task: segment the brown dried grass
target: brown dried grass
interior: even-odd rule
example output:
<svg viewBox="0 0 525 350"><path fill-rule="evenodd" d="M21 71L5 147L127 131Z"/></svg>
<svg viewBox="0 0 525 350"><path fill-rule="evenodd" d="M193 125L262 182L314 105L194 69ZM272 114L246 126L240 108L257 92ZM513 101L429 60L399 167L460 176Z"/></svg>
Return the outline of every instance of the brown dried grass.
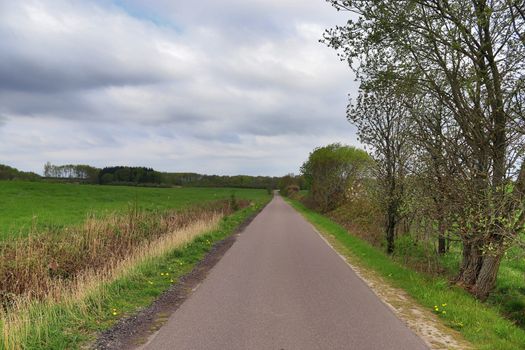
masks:
<svg viewBox="0 0 525 350"><path fill-rule="evenodd" d="M2 307L0 309L1 349L17 350L23 348L24 338L45 338L49 321L61 315L54 315L56 305L60 305L62 310L74 310L88 317L89 308L85 301L87 297L96 293L103 295L105 284L129 273L137 266L153 258L163 255L192 241L195 237L216 227L220 218L234 211L229 201L219 201L209 204L161 214L140 212L134 208L126 215L111 215L103 219L89 218L83 225L58 232L44 232L11 242L6 242L1 245L0 263L0 282ZM245 207L250 203L244 201L236 203L240 208Z"/></svg>
<svg viewBox="0 0 525 350"><path fill-rule="evenodd" d="M88 218L83 225L64 229L60 231L52 231L42 232L10 242L0 243L0 301L3 308L7 310L19 295L39 299L60 291L54 286L75 282L86 270L95 271L107 270L136 251L136 248L146 243L157 240L167 233L182 229L196 222L208 220L218 215L227 215L233 211L228 201L219 201L190 208L184 210L161 213L142 212L134 208L130 209L127 215L111 215L102 219Z"/></svg>

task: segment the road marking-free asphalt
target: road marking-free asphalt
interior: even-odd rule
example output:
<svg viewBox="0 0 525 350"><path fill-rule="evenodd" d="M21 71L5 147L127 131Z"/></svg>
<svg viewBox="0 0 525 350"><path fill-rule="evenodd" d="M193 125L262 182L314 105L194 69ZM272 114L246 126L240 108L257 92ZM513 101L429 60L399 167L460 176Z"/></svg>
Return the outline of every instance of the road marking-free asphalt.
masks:
<svg viewBox="0 0 525 350"><path fill-rule="evenodd" d="M339 255L322 239L309 223L277 195L268 206L255 218L188 300L172 315L167 323L141 348L149 350L175 349L180 350L223 349L227 350L246 349L306 350L311 349L399 350L428 349L424 342L411 331L378 298Z"/></svg>

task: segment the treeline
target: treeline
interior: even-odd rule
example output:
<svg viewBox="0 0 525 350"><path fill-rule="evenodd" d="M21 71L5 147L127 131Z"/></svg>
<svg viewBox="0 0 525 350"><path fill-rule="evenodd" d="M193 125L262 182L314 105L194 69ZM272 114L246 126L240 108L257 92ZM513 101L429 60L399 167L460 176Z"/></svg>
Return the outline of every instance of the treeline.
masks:
<svg viewBox="0 0 525 350"><path fill-rule="evenodd" d="M280 177L255 176L240 175L232 176L205 175L194 173L161 173L163 183L178 186L203 187L227 187L248 188L277 189Z"/></svg>
<svg viewBox="0 0 525 350"><path fill-rule="evenodd" d="M0 164L0 180L22 180L35 181L40 179L41 178L38 174L31 172L24 172L12 167L6 165Z"/></svg>
<svg viewBox="0 0 525 350"><path fill-rule="evenodd" d="M151 168L143 167L136 167L117 166L113 167L105 167L98 172L98 184L156 184L158 185L162 183L161 173L156 171Z"/></svg>
<svg viewBox="0 0 525 350"><path fill-rule="evenodd" d="M0 180L44 180L85 183L107 185L133 185L166 187L173 186L202 187L226 187L264 189L272 190L277 189L290 176L294 178L292 182L298 184L299 188L304 188L304 181L301 176L288 175L284 177L255 176L239 175L232 176L206 175L195 173L180 173L160 172L151 168L143 167L114 166L100 169L92 166L71 164L61 165L54 165L48 162L44 165L44 177L34 173L22 172L14 168L4 165L0 165Z"/></svg>
<svg viewBox="0 0 525 350"><path fill-rule="evenodd" d="M348 62L361 81L359 94L348 107L348 118L357 128L360 141L370 149L374 159L368 189L363 193L375 203L383 218L382 223L387 252L396 254L396 238L406 235L418 242L437 242L437 254L444 254L452 242L459 242L460 262L455 282L481 299L485 299L494 288L501 261L508 251L518 247L524 234L525 214L525 164L523 157L525 150L525 13L522 1L495 0L491 1L452 0L448 1L372 0L353 1L329 0L336 9L356 14L345 25L326 31L324 41L339 52L342 59Z"/></svg>
<svg viewBox="0 0 525 350"><path fill-rule="evenodd" d="M241 175L233 176L206 175L195 173L180 173L160 172L151 168L143 167L134 167L122 166L106 167L101 169L86 165L53 165L48 162L44 167L44 174L45 178L105 185L109 184L120 185L168 186L207 187L227 187L248 188L277 189L281 177L254 176Z"/></svg>
<svg viewBox="0 0 525 350"><path fill-rule="evenodd" d="M76 165L72 164L62 165L53 165L48 161L44 166L44 177L48 178L67 179L83 180L87 182L93 183L97 183L100 169L87 165Z"/></svg>

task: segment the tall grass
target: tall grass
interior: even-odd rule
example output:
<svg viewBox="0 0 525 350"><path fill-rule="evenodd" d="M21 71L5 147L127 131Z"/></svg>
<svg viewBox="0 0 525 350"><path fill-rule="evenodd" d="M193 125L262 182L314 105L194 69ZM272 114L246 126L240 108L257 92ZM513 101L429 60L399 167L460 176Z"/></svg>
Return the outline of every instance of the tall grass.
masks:
<svg viewBox="0 0 525 350"><path fill-rule="evenodd" d="M8 350L16 350L24 348L23 344L28 344L30 338L33 343L45 344L48 336L49 324L69 313L75 313L77 317L89 318L93 308L98 309L102 308L103 295L109 291L104 286L119 277L128 274L136 266L154 257L160 256L189 242L198 235L215 227L222 216L220 213L213 213L184 227L170 232L154 240L138 245L124 258L106 266L102 269L88 269L79 274L72 282L57 281L48 289L48 293L45 297L36 299L28 292L14 300L9 310L5 310L0 313L0 326L3 330L1 348Z"/></svg>
<svg viewBox="0 0 525 350"><path fill-rule="evenodd" d="M13 299L27 293L33 298L49 297L52 293L59 293L63 285L73 282L86 270L98 271L110 268L131 254L145 242L152 241L169 232L183 228L197 221L206 220L218 214L227 215L234 210L229 201L217 201L212 203L166 213L142 212L132 207L126 215L112 215L102 219L90 218L81 226L67 228L57 231L46 231L33 234L26 238L20 238L13 241L0 243L0 300L4 308L8 308Z"/></svg>
<svg viewBox="0 0 525 350"><path fill-rule="evenodd" d="M215 202L166 213L143 212L134 207L125 215L111 215L102 219L90 218L82 225L55 231L39 232L12 242L1 242L0 249L0 326L2 330L0 348L7 349L23 349L30 339L37 343L45 343L45 339L51 337L49 324L67 314L82 318L92 313L93 309L101 308L100 300L104 300L105 285L128 272L141 263L188 243L199 234L216 226L220 218L231 213L236 209L248 206L248 201L236 201L234 209L230 200Z"/></svg>

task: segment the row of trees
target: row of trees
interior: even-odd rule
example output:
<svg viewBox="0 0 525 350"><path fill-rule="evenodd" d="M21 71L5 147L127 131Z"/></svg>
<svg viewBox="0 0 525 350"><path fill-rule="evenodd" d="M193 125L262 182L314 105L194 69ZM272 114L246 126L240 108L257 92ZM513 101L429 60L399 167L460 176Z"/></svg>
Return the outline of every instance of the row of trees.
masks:
<svg viewBox="0 0 525 350"><path fill-rule="evenodd" d="M348 106L348 119L357 126L361 142L368 146L375 159L374 176L381 191L381 201L385 214L385 229L389 253L394 251L394 231L403 220L410 220L411 230L423 225L435 229L441 254L446 250L446 237L461 242L462 260L456 282L484 300L494 286L501 259L507 250L517 242L524 229L525 211L523 207L525 190L524 136L525 132L525 5L523 0L350 0L328 0L336 9L353 13L346 25L330 29L325 33L324 41L339 52L341 59L347 61L361 81L359 96Z"/></svg>
<svg viewBox="0 0 525 350"><path fill-rule="evenodd" d="M140 167L114 166L116 167L105 167L98 172L98 183L103 184L119 184L117 183L126 184L162 184L162 178L161 173L154 170L152 168Z"/></svg>
<svg viewBox="0 0 525 350"><path fill-rule="evenodd" d="M0 164L0 180L26 180L33 181L41 179L39 178L41 177L37 174L32 172L24 172L12 167L6 165Z"/></svg>
<svg viewBox="0 0 525 350"><path fill-rule="evenodd" d="M48 162L44 166L44 176L48 178L79 181L90 183L103 184L132 184L151 185L174 186L203 187L227 187L248 188L277 189L281 178L277 177L239 175L235 176L205 175L194 173L178 173L158 172L151 168L143 167L132 167L124 166L106 167L102 169L97 168L87 165L76 165L72 164L64 165L54 165Z"/></svg>
<svg viewBox="0 0 525 350"><path fill-rule="evenodd" d="M98 176L100 169L87 165L77 165L73 164L61 165L54 165L48 162L44 166L44 177L53 178L69 179L82 180L93 183L98 183Z"/></svg>
<svg viewBox="0 0 525 350"><path fill-rule="evenodd" d="M280 178L276 177L239 175L233 176L205 175L194 173L162 173L163 183L180 186L207 187L226 187L249 188L263 188L276 189L278 185Z"/></svg>

